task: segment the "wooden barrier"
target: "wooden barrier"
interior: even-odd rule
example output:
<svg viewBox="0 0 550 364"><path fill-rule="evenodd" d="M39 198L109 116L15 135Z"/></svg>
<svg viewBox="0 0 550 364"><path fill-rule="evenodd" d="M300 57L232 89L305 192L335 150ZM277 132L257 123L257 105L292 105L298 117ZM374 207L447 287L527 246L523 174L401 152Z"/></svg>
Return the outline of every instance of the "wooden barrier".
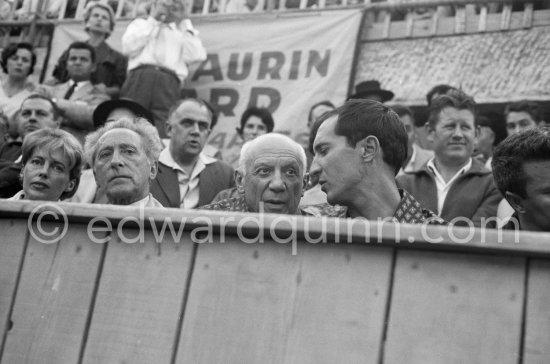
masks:
<svg viewBox="0 0 550 364"><path fill-rule="evenodd" d="M490 230L404 225L389 223L285 216L154 209L75 204L2 201L0 208L0 363L413 363L546 363L550 361L550 234L502 232Z"/></svg>

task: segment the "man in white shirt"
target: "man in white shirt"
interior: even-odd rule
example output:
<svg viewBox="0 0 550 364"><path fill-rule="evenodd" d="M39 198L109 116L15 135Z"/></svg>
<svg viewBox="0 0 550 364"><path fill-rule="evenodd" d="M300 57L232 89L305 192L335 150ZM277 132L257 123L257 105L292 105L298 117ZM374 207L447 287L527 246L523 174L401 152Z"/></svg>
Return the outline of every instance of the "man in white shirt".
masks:
<svg viewBox="0 0 550 364"><path fill-rule="evenodd" d="M194 29L189 19L185 19L185 8L183 0L156 0L153 4L150 16L146 19L137 19L130 23L122 38L122 52L129 57L128 67L129 74L121 90L121 96L134 100L153 112L155 124L159 133L162 138L166 137L165 124L170 110L180 97L180 89L189 72L188 66L193 63L202 61L206 59L206 52L199 37L198 31Z"/></svg>
<svg viewBox="0 0 550 364"><path fill-rule="evenodd" d="M135 205L149 207L163 207L150 193L150 185L157 173L159 155L163 146L155 127L143 118L129 119L123 118L106 124L95 132L91 133L86 139L85 150L85 156L87 161L92 167L98 188L104 189L108 204L123 205Z"/></svg>
<svg viewBox="0 0 550 364"><path fill-rule="evenodd" d="M397 178L398 186L405 189L415 196L422 205L437 212L444 220L461 225L473 223L478 226L482 224L483 220L496 216L496 209L501 197L493 182L491 172L483 166L481 162L472 159L474 145L479 133L479 129L475 122L476 104L472 98L459 90L453 90L434 99L430 108L430 114L427 126L428 140L433 144L434 156L424 167L417 171Z"/></svg>
<svg viewBox="0 0 550 364"><path fill-rule="evenodd" d="M228 164L208 156L202 152L210 133L216 122L216 116L210 106L204 101L200 99L184 99L175 106L166 123L166 131L171 140L169 146L161 152L159 160L159 172L151 187L151 191L154 197L166 207L185 208L194 208L204 205L209 204L220 191L234 186L234 171Z"/></svg>

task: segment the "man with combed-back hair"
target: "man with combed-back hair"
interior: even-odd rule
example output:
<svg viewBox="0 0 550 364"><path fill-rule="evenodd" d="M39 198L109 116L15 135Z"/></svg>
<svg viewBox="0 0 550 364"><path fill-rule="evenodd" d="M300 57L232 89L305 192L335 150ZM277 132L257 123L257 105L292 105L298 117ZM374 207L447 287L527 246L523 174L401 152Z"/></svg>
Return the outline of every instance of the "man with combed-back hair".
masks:
<svg viewBox="0 0 550 364"><path fill-rule="evenodd" d="M484 167L483 163L472 158L475 143L479 134L479 129L476 123L476 103L471 97L459 90L452 90L433 99L427 124L428 140L432 142L434 157L427 162L420 170L397 177L397 185L415 196L422 205L438 213L443 219L461 225L469 225L470 221L476 226L481 225L484 219L496 216L497 207L501 197L493 182L491 171Z"/></svg>
<svg viewBox="0 0 550 364"><path fill-rule="evenodd" d="M388 106L373 100L349 100L342 106L333 111L326 113L317 120L312 129L313 149L315 156L310 169L310 174L318 174L320 187L327 195L328 204L339 204L347 207L346 217L362 217L371 220L388 218L400 223L445 223L432 212L424 208L406 191L397 189L395 177L406 159L408 138L404 127L397 114Z"/></svg>
<svg viewBox="0 0 550 364"><path fill-rule="evenodd" d="M550 231L550 128L543 127L528 130L512 135L500 143L495 149L492 162L493 174L495 182L500 191L513 208L515 212L511 220L502 228L538 231Z"/></svg>
<svg viewBox="0 0 550 364"><path fill-rule="evenodd" d="M161 203L156 200L150 193L150 183L156 177L158 165L158 159L163 146L156 128L145 119L141 118L133 119L121 119L108 123L93 133L87 136L85 146L85 158L92 167L97 185L105 191L108 203L120 205L132 205L150 207L162 207Z"/></svg>
<svg viewBox="0 0 550 364"><path fill-rule="evenodd" d="M231 211L279 213L284 214L301 214L298 206L306 184L305 172L306 164L306 156L302 146L286 136L274 133L268 133L260 136L244 144L241 153L238 167L235 173L235 179L239 196L231 197L203 207L205 209Z"/></svg>

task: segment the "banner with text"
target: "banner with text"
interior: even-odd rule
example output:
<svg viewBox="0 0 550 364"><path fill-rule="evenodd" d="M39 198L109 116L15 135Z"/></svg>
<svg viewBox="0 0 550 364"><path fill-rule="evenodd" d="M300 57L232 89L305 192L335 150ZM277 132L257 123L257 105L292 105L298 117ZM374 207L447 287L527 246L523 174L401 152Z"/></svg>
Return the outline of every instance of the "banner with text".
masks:
<svg viewBox="0 0 550 364"><path fill-rule="evenodd" d="M242 113L250 106L266 107L273 113L276 131L290 135L301 144L307 145L307 116L311 105L324 100L332 101L336 105L341 104L346 98L356 39L362 12L356 9L285 14L277 16L271 15L246 16L234 19L197 18L193 21L208 52L208 60L197 66L186 82L185 88L210 102L220 113L218 124L210 136L209 143L222 151L225 160L234 165L242 142L236 132ZM59 25L55 35L50 58L50 70L64 49L74 40L86 39L82 24ZM115 31L107 41L116 49L120 49L120 38L128 22L118 22Z"/></svg>

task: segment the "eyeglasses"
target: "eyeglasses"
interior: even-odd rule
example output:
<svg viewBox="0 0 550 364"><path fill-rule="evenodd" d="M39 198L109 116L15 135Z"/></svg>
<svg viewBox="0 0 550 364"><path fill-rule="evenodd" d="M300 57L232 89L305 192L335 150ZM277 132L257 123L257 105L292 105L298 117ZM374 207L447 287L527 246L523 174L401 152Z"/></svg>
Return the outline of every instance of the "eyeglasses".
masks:
<svg viewBox="0 0 550 364"><path fill-rule="evenodd" d="M195 126L195 124L197 124L200 131L202 132L206 131L210 129L210 123L205 121L201 121L188 118L184 118L178 122L186 128L191 128Z"/></svg>

